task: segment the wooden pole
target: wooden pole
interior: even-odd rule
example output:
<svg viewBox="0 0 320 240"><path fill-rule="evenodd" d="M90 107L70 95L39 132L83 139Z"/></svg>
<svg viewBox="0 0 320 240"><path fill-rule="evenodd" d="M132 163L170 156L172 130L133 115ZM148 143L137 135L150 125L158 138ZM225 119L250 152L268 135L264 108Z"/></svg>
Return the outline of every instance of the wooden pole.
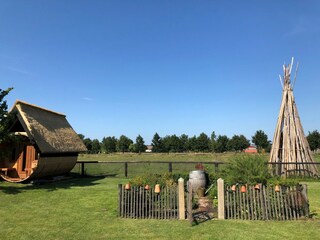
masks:
<svg viewBox="0 0 320 240"><path fill-rule="evenodd" d="M126 161L124 164L125 177L127 178L128 176L128 164Z"/></svg>
<svg viewBox="0 0 320 240"><path fill-rule="evenodd" d="M179 220L184 220L185 218L185 198L184 183L184 179L180 177L178 181L178 196L179 216Z"/></svg>
<svg viewBox="0 0 320 240"><path fill-rule="evenodd" d="M218 219L225 219L225 207L224 190L224 180L221 178L220 177L217 181L218 200Z"/></svg>
<svg viewBox="0 0 320 240"><path fill-rule="evenodd" d="M192 185L189 181L188 192L188 218L190 225L192 225L194 221L194 219L192 211L192 201L193 195L192 197L193 192L192 189Z"/></svg>

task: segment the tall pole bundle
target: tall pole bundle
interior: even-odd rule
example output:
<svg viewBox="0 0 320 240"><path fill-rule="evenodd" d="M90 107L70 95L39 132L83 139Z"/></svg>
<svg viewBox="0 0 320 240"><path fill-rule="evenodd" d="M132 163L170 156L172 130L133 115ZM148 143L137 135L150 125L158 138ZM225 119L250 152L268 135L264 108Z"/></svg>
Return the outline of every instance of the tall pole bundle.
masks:
<svg viewBox="0 0 320 240"><path fill-rule="evenodd" d="M279 175L283 177L292 176L319 176L319 173L316 165L315 165L309 145L304 133L293 94L293 89L296 77L296 75L292 84L290 79L293 63L293 57L290 65L283 65L284 74L283 78L279 77L283 88L282 100L276 127L274 135L272 147L270 155L269 165L272 175ZM296 70L297 73L298 66Z"/></svg>

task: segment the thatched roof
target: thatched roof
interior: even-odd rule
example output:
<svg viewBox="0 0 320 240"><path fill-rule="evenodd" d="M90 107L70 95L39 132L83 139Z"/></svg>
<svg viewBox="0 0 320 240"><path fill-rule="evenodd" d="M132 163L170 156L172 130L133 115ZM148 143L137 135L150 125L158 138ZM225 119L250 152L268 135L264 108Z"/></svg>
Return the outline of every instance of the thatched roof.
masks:
<svg viewBox="0 0 320 240"><path fill-rule="evenodd" d="M15 103L10 112L15 113L17 120L21 125L24 130L31 141L35 142L38 148L41 153L72 153L85 151L87 150L81 139L79 137L68 122L65 115L46 109L18 100Z"/></svg>

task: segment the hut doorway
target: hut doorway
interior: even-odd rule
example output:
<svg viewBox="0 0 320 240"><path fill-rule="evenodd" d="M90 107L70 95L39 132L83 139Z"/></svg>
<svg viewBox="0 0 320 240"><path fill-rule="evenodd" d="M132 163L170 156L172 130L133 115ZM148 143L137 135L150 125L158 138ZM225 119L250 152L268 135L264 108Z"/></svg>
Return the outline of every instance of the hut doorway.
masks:
<svg viewBox="0 0 320 240"><path fill-rule="evenodd" d="M22 145L18 150L18 156L16 160L16 167L19 178L24 178L28 177L31 173L33 168L32 165L36 165L34 163L37 159L37 153L33 145Z"/></svg>
<svg viewBox="0 0 320 240"><path fill-rule="evenodd" d="M5 178L16 179L22 179L26 178L31 175L34 168L36 167L38 159L38 155L36 150L34 146L30 143L17 143L12 149L11 154L6 157L1 163L0 172Z"/></svg>

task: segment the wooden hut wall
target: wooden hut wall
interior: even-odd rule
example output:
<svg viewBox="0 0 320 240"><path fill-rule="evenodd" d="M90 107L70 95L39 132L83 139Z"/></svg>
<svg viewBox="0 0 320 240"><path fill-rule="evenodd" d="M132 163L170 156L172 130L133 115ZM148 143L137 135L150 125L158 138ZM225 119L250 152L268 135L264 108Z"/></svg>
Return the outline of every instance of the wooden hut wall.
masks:
<svg viewBox="0 0 320 240"><path fill-rule="evenodd" d="M40 156L38 163L37 168L35 168L30 178L37 178L53 176L61 175L65 174L69 172L73 169L76 164L77 160L77 155L73 155L75 156L46 156L44 157Z"/></svg>

